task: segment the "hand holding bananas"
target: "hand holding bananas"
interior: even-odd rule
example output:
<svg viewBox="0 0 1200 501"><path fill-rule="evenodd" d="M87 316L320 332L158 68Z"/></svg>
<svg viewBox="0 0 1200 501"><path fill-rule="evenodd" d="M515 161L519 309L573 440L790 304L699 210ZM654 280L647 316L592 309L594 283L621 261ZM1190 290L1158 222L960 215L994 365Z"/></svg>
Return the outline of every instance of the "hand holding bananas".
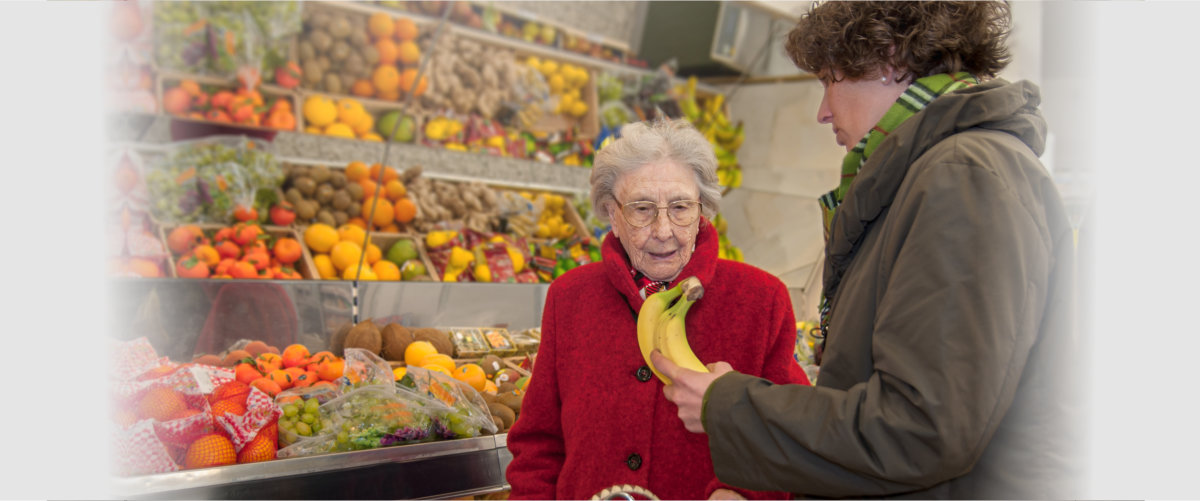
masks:
<svg viewBox="0 0 1200 501"><path fill-rule="evenodd" d="M674 383L664 386L664 396L678 406L678 415L687 430L694 433L705 433L701 419L705 393L713 381L725 374L733 371L732 367L724 361L710 364L706 367L707 372L699 372L676 365L656 349L650 357L655 368Z"/></svg>

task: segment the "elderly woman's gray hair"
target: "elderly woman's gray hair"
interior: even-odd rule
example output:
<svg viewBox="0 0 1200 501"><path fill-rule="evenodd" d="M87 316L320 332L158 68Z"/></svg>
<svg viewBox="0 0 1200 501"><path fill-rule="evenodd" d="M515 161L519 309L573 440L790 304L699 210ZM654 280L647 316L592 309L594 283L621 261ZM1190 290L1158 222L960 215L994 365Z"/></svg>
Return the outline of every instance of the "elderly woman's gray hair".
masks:
<svg viewBox="0 0 1200 501"><path fill-rule="evenodd" d="M721 191L716 173L717 161L711 144L687 121L680 119L630 123L621 128L620 137L598 151L595 156L590 179L591 189L590 196L595 216L605 223L612 223L603 205L610 200L615 201L614 188L618 179L627 172L644 165L664 160L671 160L692 170L698 186L703 215L710 220L719 212Z"/></svg>

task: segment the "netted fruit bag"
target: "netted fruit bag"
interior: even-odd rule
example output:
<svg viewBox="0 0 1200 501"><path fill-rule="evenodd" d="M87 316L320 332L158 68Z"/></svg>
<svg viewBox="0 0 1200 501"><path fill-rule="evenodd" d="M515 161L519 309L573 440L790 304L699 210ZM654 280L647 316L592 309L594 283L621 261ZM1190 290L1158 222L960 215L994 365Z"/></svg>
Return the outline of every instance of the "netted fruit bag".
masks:
<svg viewBox="0 0 1200 501"><path fill-rule="evenodd" d="M196 439L215 432L227 437L238 451L261 430L274 422L280 411L266 394L254 388L245 393L244 413L239 415L226 413L215 417L209 399L214 389L234 380L234 372L225 368L199 364L177 364L164 357L159 357L145 337L129 341L114 341L110 349L113 365L110 382L115 422L111 438L115 472L120 475L152 474L180 470L188 446Z"/></svg>

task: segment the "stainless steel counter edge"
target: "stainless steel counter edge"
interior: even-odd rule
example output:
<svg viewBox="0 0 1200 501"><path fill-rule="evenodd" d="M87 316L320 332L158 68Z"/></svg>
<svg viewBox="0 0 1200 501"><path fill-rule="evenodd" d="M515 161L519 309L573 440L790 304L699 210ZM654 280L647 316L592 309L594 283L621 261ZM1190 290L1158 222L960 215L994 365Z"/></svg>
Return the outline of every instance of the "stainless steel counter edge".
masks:
<svg viewBox="0 0 1200 501"><path fill-rule="evenodd" d="M359 451L326 454L306 457L279 459L257 463L198 469L130 477L113 477L111 491L118 496L136 496L183 489L207 487L272 478L294 476L374 465L384 463L403 463L463 453L493 450L506 447L506 434L440 441Z"/></svg>

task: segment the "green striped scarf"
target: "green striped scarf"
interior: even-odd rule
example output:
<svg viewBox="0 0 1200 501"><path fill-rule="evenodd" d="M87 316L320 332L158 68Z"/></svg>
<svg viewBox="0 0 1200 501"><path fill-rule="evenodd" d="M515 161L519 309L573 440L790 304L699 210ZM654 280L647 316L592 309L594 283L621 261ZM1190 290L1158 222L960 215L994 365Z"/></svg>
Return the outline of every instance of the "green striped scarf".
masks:
<svg viewBox="0 0 1200 501"><path fill-rule="evenodd" d="M979 80L968 73L962 72L954 74L939 74L920 78L913 82L895 102L881 119L843 158L841 179L838 187L818 199L823 213L823 223L826 240L830 236L834 215L859 171L873 152L899 125L925 108L928 104L941 95L978 84ZM819 308L822 333L828 336L829 299L823 292Z"/></svg>

